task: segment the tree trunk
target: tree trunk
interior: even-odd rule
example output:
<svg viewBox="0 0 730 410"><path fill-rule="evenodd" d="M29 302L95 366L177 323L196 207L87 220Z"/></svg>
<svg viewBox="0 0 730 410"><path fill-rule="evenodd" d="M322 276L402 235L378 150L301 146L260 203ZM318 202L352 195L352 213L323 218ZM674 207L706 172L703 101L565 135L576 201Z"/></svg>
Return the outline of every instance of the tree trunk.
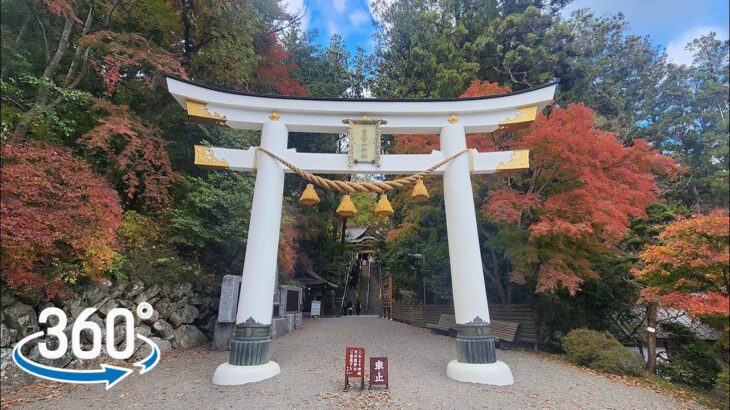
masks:
<svg viewBox="0 0 730 410"><path fill-rule="evenodd" d="M24 22L19 31L18 35L15 40L13 46L13 52L21 42L27 32L31 22L31 17L27 17ZM5 78L9 65L7 62L3 66L0 74L0 78Z"/></svg>
<svg viewBox="0 0 730 410"><path fill-rule="evenodd" d="M647 344L648 346L646 370L651 374L656 374L656 337L657 315L657 303L650 303L647 307Z"/></svg>
<svg viewBox="0 0 730 410"><path fill-rule="evenodd" d="M15 128L14 137L22 140L27 132L30 120L38 114L47 105L49 96L49 89L45 86L40 86L37 93L36 102L34 106L22 116ZM69 38L73 28L73 19L67 18L55 53L53 58L44 70L43 76L51 79L55 76L62 58L66 54Z"/></svg>
<svg viewBox="0 0 730 410"><path fill-rule="evenodd" d="M74 22L72 19L68 18L65 22L63 30L55 53L53 58L49 64L44 71L43 76L45 77L52 78L57 71L62 58L65 54L67 49L68 43L69 38L72 31Z"/></svg>
<svg viewBox="0 0 730 410"><path fill-rule="evenodd" d="M88 56L89 48L83 48L77 46L73 59L69 67L66 78L66 82L67 84L72 82L72 78L76 71L82 59ZM87 35L91 28L94 18L95 5L96 4L92 3L83 28L81 34L81 36Z"/></svg>

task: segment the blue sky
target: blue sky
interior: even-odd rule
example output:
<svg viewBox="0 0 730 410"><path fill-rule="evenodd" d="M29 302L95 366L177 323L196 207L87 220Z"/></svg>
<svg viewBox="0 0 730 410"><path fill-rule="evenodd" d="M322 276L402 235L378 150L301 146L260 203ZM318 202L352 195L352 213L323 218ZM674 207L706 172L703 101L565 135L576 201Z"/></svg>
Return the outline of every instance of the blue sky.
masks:
<svg viewBox="0 0 730 410"><path fill-rule="evenodd" d="M562 12L566 17L574 10L580 8L590 8L596 15L623 13L630 26L630 32L639 35L649 35L656 44L666 48L670 59L678 63L691 63L691 56L684 49L686 43L702 34L715 31L724 39L728 38L728 17L730 13L728 0L577 0ZM336 33L342 36L348 49L352 54L358 45L370 52L373 47L372 35L374 30L372 10L367 0L281 0L291 12L304 11L303 26L307 29L317 29L319 32L318 43L326 47L332 34ZM379 0L388 2L393 0Z"/></svg>

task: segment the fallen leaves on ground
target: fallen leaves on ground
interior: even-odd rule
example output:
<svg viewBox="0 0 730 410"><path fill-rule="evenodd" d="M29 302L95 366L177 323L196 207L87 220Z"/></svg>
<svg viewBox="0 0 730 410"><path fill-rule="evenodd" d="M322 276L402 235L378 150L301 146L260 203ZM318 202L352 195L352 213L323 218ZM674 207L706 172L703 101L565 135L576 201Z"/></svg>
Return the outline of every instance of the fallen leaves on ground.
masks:
<svg viewBox="0 0 730 410"><path fill-rule="evenodd" d="M326 401L328 406L346 409L360 409L389 408L394 406L394 402L389 391L367 391L362 393L356 391L354 396L352 392L332 393L323 393L319 395L320 401ZM395 405L396 408L403 408L403 405Z"/></svg>
<svg viewBox="0 0 730 410"><path fill-rule="evenodd" d="M67 390L78 386L65 386L61 383L49 382L40 382L21 387L7 394L3 394L3 396L0 400L0 408L6 409L26 403L30 403L53 398L61 397L64 393L59 389L63 388Z"/></svg>

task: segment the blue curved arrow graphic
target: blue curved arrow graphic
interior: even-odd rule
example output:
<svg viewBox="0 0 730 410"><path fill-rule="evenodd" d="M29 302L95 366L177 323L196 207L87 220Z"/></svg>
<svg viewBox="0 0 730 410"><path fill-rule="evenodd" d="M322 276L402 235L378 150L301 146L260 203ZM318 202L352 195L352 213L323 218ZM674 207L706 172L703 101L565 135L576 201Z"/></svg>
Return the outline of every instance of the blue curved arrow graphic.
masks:
<svg viewBox="0 0 730 410"><path fill-rule="evenodd" d="M80 370L60 369L36 363L28 359L21 353L21 349L25 343L35 338L42 336L44 332L38 332L28 336L17 343L13 350L12 355L14 362L22 369L28 373L38 377L57 382L74 383L105 383L108 390L126 377L133 373L132 369L119 367L106 364L102 364L100 370Z"/></svg>
<svg viewBox="0 0 730 410"><path fill-rule="evenodd" d="M139 373L143 374L147 372L156 366L160 359L160 351L158 346L150 339L142 335L137 334L137 338L149 344L152 350L149 356L141 361L134 363L134 366L140 367L141 369Z"/></svg>

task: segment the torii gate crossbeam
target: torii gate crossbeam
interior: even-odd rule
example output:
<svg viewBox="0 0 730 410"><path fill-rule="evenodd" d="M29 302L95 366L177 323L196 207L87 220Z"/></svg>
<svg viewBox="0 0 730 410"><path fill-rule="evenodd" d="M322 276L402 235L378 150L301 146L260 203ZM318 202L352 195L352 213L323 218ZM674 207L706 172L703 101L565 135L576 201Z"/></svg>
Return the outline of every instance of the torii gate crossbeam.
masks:
<svg viewBox="0 0 730 410"><path fill-rule="evenodd" d="M408 174L418 172L466 148L466 133L495 131L498 127L526 124L534 120L537 112L552 101L556 86L552 84L506 95L461 99L427 100L332 99L265 96L225 91L169 77L167 81L169 91L194 119L204 122L224 124L233 128L262 130L260 146L312 173L343 174ZM285 169L279 162L255 149L243 150L196 146L196 165L257 172L237 316L229 362L219 366L213 378L215 384L241 384L264 380L281 372L277 363L269 360L270 330L273 309L271 298L274 291ZM530 167L527 150L481 153L472 150L468 155L460 155L434 172L443 175L446 219L457 335L457 359L448 363L447 376L459 381L498 385L513 384L513 378L509 367L496 359L494 343L489 331L489 316L470 175ZM363 116L387 120L381 131L390 134L439 133L441 150L425 155L382 155L380 166L365 163L348 166L347 155L300 153L287 149L288 132L343 133L348 129L341 120Z"/></svg>

